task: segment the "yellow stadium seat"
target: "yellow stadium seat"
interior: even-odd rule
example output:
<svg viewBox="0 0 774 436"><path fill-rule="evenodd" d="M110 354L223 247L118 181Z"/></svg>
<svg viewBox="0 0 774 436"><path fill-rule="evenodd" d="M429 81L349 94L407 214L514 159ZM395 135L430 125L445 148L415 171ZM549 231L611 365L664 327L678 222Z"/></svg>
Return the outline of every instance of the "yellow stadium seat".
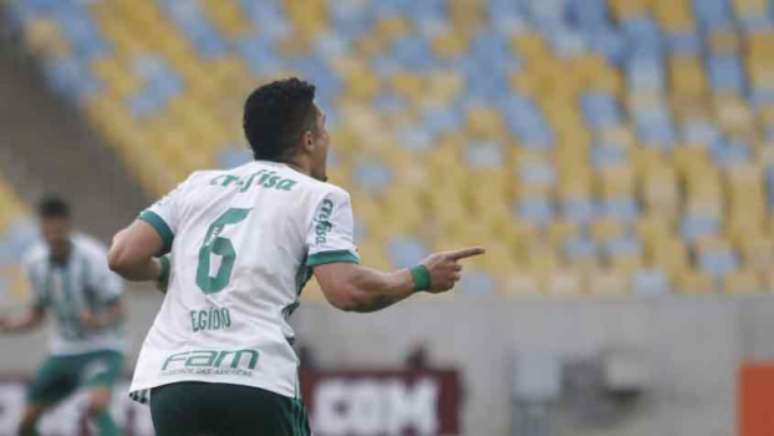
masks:
<svg viewBox="0 0 774 436"><path fill-rule="evenodd" d="M591 223L590 228L591 234L595 241L599 243L603 243L615 237L621 236L625 233L626 229L622 222L613 218L605 217L594 221Z"/></svg>
<svg viewBox="0 0 774 436"><path fill-rule="evenodd" d="M643 267L644 264L643 259L639 254L627 254L625 255L618 255L610 257L608 260L609 265L615 270L629 274Z"/></svg>
<svg viewBox="0 0 774 436"><path fill-rule="evenodd" d="M464 84L464 80L458 72L452 71L431 72L426 80L424 94L428 97L428 101L432 103L436 103L438 108L451 103L455 97L457 97L463 88Z"/></svg>
<svg viewBox="0 0 774 436"><path fill-rule="evenodd" d="M642 240L649 246L658 241L662 241L671 237L674 232L674 224L672 219L657 212L652 212L652 213L641 216L635 226Z"/></svg>
<svg viewBox="0 0 774 436"><path fill-rule="evenodd" d="M558 219L551 222L548 226L546 232L546 236L553 247L558 248L569 238L577 235L580 229L579 223L563 219Z"/></svg>
<svg viewBox="0 0 774 436"><path fill-rule="evenodd" d="M449 2L447 12L453 28L457 31L467 35L472 34L485 25L485 14L481 2L474 0L460 0L453 2Z"/></svg>
<svg viewBox="0 0 774 436"><path fill-rule="evenodd" d="M733 0L732 4L737 17L754 17L763 16L767 13L768 5L767 0Z"/></svg>
<svg viewBox="0 0 774 436"><path fill-rule="evenodd" d="M542 279L544 278L559 267L560 263L555 251L549 246L542 244L536 244L529 247L527 251L529 254L527 261L530 270L534 272Z"/></svg>
<svg viewBox="0 0 774 436"><path fill-rule="evenodd" d="M493 108L489 107L479 106L470 109L467 114L467 128L473 138L493 138L491 137L501 138L505 136L505 126L501 114Z"/></svg>
<svg viewBox="0 0 774 436"><path fill-rule="evenodd" d="M632 167L623 165L608 167L601 170L597 173L596 188L597 192L605 198L613 198L632 195L634 188L634 172Z"/></svg>
<svg viewBox="0 0 774 436"><path fill-rule="evenodd" d="M657 211L664 216L671 217L675 216L678 212L680 205L680 192L677 180L676 172L671 168L665 168L651 170L646 174L642 183L642 196L647 209Z"/></svg>
<svg viewBox="0 0 774 436"><path fill-rule="evenodd" d="M512 249L502 242L493 241L485 244L487 252L486 255L481 257L481 261L485 269L501 277L504 277L515 270L513 259Z"/></svg>
<svg viewBox="0 0 774 436"><path fill-rule="evenodd" d="M619 22L633 17L645 15L648 9L646 0L609 0L609 7L613 15Z"/></svg>
<svg viewBox="0 0 774 436"><path fill-rule="evenodd" d="M767 271L763 271L758 275L761 280L762 290L768 292L774 292L774 272L770 269L765 270Z"/></svg>
<svg viewBox="0 0 774 436"><path fill-rule="evenodd" d="M662 239L657 242L649 241L646 245L646 251L651 262L659 267L671 275L674 275L687 268L688 260L688 256L686 248L679 239L669 238L667 239Z"/></svg>
<svg viewBox="0 0 774 436"><path fill-rule="evenodd" d="M536 32L525 32L523 33L519 33L514 35L511 40L511 44L519 55L529 58L541 55L547 52L544 39Z"/></svg>
<svg viewBox="0 0 774 436"><path fill-rule="evenodd" d="M28 48L34 53L40 56L61 57L66 55L71 51L67 41L57 23L48 18L39 17L31 20L24 28L23 36Z"/></svg>
<svg viewBox="0 0 774 436"><path fill-rule="evenodd" d="M407 98L419 95L423 92L425 85L423 78L419 74L407 71L401 71L390 77L390 85L395 92Z"/></svg>
<svg viewBox="0 0 774 436"><path fill-rule="evenodd" d="M620 144L628 149L634 145L635 141L634 134L631 127L626 125L617 125L602 129L598 132L600 140L604 143L613 143Z"/></svg>
<svg viewBox="0 0 774 436"><path fill-rule="evenodd" d="M708 37L708 41L710 49L713 53L726 54L739 52L740 44L739 36L736 31L725 31L722 30L711 32Z"/></svg>
<svg viewBox="0 0 774 436"><path fill-rule="evenodd" d="M711 276L691 269L686 269L677 274L677 289L681 292L691 294L703 294L715 292L715 284Z"/></svg>
<svg viewBox="0 0 774 436"><path fill-rule="evenodd" d="M557 269L545 278L544 283L545 293L550 296L555 297L575 297L580 296L583 291L581 275L576 271L572 269Z"/></svg>
<svg viewBox="0 0 774 436"><path fill-rule="evenodd" d="M526 296L537 296L541 294L539 283L535 276L523 271L515 271L505 276L505 285L503 289L504 295L511 296L525 297Z"/></svg>
<svg viewBox="0 0 774 436"><path fill-rule="evenodd" d="M439 33L432 38L431 43L431 48L435 54L442 58L451 59L461 56L467 48L467 42L462 34L450 30Z"/></svg>
<svg viewBox="0 0 774 436"><path fill-rule="evenodd" d="M700 146L683 146L675 148L672 152L672 161L674 164L676 169L681 172L687 172L694 168L699 168L699 171L703 171L704 168L711 165L708 150L702 145Z"/></svg>
<svg viewBox="0 0 774 436"><path fill-rule="evenodd" d="M590 294L596 296L626 296L629 292L629 280L626 274L613 269L601 269L593 272L589 274L588 287Z"/></svg>
<svg viewBox="0 0 774 436"><path fill-rule="evenodd" d="M719 125L725 132L730 134L735 133L744 133L752 128L753 120L753 115L748 105L744 103L741 99L735 96L719 96L714 99L714 105L715 111Z"/></svg>
<svg viewBox="0 0 774 436"><path fill-rule="evenodd" d="M706 82L703 69L702 60L695 57L675 57L670 61L669 66L671 90L679 96L686 96L693 97L705 95L706 90Z"/></svg>
<svg viewBox="0 0 774 436"><path fill-rule="evenodd" d="M511 75L510 80L510 84L512 89L527 95L534 95L542 91L541 87L542 81L538 75L532 74L528 71L520 71Z"/></svg>
<svg viewBox="0 0 774 436"><path fill-rule="evenodd" d="M740 247L746 245L747 241L756 240L766 240L765 229L765 214L761 212L752 217L742 208L738 213L729 217L726 224L725 233L731 242Z"/></svg>
<svg viewBox="0 0 774 436"><path fill-rule="evenodd" d="M665 154L655 148L638 146L634 146L630 151L631 159L633 163L637 178L643 178L650 171L655 168L668 168L673 167L671 163L667 161Z"/></svg>
<svg viewBox="0 0 774 436"><path fill-rule="evenodd" d="M743 269L730 274L725 277L723 281L723 291L727 293L739 294L744 293L759 292L764 289L757 273L749 269Z"/></svg>
<svg viewBox="0 0 774 436"><path fill-rule="evenodd" d="M738 247L743 259L749 267L757 271L763 272L767 270L771 269L771 265L774 265L774 240L760 236L740 240Z"/></svg>
<svg viewBox="0 0 774 436"><path fill-rule="evenodd" d="M250 29L250 25L245 19L244 14L240 9L236 1L208 0L201 0L202 8L219 30L229 37L234 38L241 34L246 32Z"/></svg>

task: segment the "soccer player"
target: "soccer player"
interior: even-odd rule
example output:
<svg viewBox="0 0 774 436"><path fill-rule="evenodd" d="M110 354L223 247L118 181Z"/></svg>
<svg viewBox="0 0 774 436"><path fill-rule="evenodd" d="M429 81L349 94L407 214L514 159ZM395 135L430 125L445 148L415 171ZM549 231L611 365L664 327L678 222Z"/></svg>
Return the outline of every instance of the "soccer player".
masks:
<svg viewBox="0 0 774 436"><path fill-rule="evenodd" d="M46 197L39 203L38 213L43 241L33 246L24 258L24 265L34 296L32 305L23 316L12 318L0 317L0 331L7 333L28 331L41 325L45 317L46 309L50 309L57 322L50 342L50 355L38 370L29 388L27 400L19 431L22 436L36 435L37 422L44 412L82 387L89 390L88 416L97 427L99 436L116 436L120 433L109 412L112 387L121 372L123 361L122 353L123 347L122 328L123 308L121 299L123 284L120 278L109 270L106 258L107 249L93 238L72 232L69 205L57 197Z"/></svg>
<svg viewBox="0 0 774 436"><path fill-rule="evenodd" d="M115 236L109 254L110 267L127 279L158 281L167 293L141 350L130 391L134 399L149 401L157 436L286 436L310 434L306 414L299 398L298 359L292 347L295 336L287 320L299 304L298 299L304 285L313 273L330 304L345 311L369 312L385 308L422 290L437 293L450 290L461 275L460 259L484 253L481 248L435 253L413 268L386 273L362 266L353 242L353 218L349 195L342 189L326 182L326 156L330 141L324 115L314 102L315 86L294 78L259 87L245 102L243 127L256 161L230 170L197 171L162 199L140 214L139 219Z"/></svg>

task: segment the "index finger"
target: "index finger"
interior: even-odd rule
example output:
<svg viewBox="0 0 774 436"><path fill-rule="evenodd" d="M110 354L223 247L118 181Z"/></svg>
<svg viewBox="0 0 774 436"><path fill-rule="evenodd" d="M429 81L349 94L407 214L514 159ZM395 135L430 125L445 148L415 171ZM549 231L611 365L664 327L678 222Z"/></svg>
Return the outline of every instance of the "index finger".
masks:
<svg viewBox="0 0 774 436"><path fill-rule="evenodd" d="M473 248L468 248L457 250L451 251L447 253L448 258L455 261L470 257L481 255L485 253L485 249L480 247L471 247Z"/></svg>

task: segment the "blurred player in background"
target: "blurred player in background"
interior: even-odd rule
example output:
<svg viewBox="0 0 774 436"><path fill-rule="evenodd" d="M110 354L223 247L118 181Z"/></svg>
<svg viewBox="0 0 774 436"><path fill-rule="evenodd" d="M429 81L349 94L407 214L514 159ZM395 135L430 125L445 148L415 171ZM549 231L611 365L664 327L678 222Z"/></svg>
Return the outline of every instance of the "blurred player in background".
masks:
<svg viewBox="0 0 774 436"><path fill-rule="evenodd" d="M310 434L305 411L299 399L298 359L292 347L294 334L287 320L299 304L298 299L304 285L313 273L326 297L337 309L367 312L383 309L419 291L438 293L451 289L462 273L458 260L483 253L479 248L433 254L413 268L386 273L361 266L353 238L353 219L349 193L326 182L326 157L330 141L322 111L314 104L315 86L294 78L265 85L253 92L246 101L243 124L256 161L230 170L198 171L115 236L109 255L111 267L129 280L156 280L166 284L167 294L140 353L131 389L133 398L144 402L150 389L150 405L157 436L234 435L292 436Z"/></svg>
<svg viewBox="0 0 774 436"><path fill-rule="evenodd" d="M97 427L99 436L114 436L120 433L109 412L112 388L121 371L123 363L123 342L121 329L123 310L121 299L123 287L122 280L108 269L105 247L93 238L72 232L69 205L57 197L46 197L39 203L38 212L43 241L34 246L25 256L24 264L34 297L32 305L22 316L13 318L0 317L0 332L11 333L28 331L40 326L45 318L46 308L50 310L57 321L51 339L50 354L37 372L29 388L27 401L19 432L21 436L37 435L36 426L44 412L82 387L89 390L88 416Z"/></svg>

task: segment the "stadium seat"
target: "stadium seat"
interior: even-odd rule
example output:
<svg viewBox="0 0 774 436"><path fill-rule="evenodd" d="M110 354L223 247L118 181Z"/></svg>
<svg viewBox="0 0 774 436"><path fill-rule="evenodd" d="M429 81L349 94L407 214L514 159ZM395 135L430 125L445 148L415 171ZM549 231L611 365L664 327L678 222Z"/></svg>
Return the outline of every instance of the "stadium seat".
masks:
<svg viewBox="0 0 774 436"><path fill-rule="evenodd" d="M692 270L685 270L677 275L677 280L676 285L678 290L683 293L692 294L703 294L715 292L716 288L715 283L710 275Z"/></svg>
<svg viewBox="0 0 774 436"><path fill-rule="evenodd" d="M591 273L588 282L588 287L591 294L595 296L626 296L629 292L629 282L627 279L627 275L619 271L610 269L603 269Z"/></svg>
<svg viewBox="0 0 774 436"><path fill-rule="evenodd" d="M578 272L571 269L557 269L545 279L544 284L546 294L553 297L579 297L582 291L582 280L581 276Z"/></svg>
<svg viewBox="0 0 774 436"><path fill-rule="evenodd" d="M535 277L522 271L514 271L505 276L506 281L503 286L503 291L504 295L518 297L539 296L541 292L539 284Z"/></svg>
<svg viewBox="0 0 774 436"><path fill-rule="evenodd" d="M758 292L763 288L758 275L753 270L740 270L726 276L723 281L722 290L727 293L738 294L754 292Z"/></svg>

